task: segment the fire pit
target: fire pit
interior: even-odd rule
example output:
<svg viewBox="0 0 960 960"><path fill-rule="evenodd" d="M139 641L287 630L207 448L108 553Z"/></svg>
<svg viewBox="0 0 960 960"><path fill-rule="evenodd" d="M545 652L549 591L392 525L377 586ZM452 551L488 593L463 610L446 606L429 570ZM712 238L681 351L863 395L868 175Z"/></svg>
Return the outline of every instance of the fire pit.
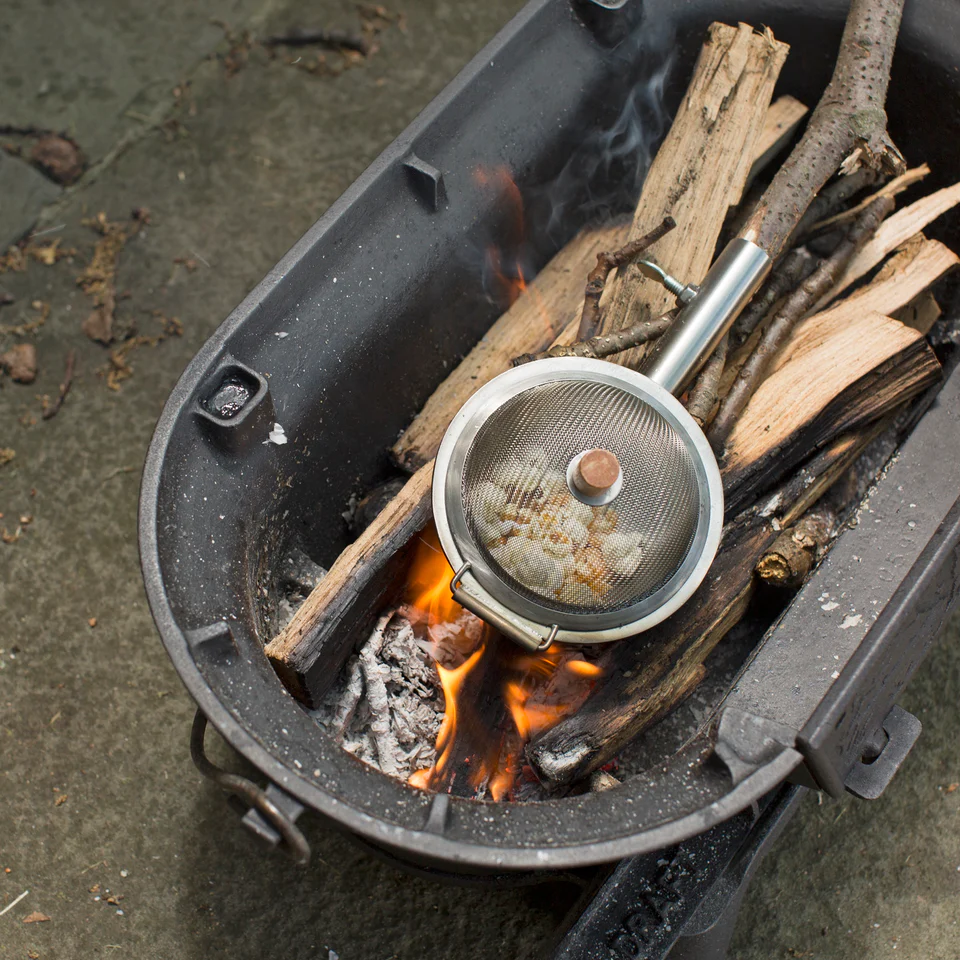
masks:
<svg viewBox="0 0 960 960"><path fill-rule="evenodd" d="M960 448L960 375L951 376L871 497L869 522L845 532L759 649L764 623L745 624L699 706L719 711L715 734L679 710L657 729L639 773L614 789L534 803L499 804L419 790L375 770L343 750L284 688L262 650L276 628L268 619L287 589L307 590L349 541L342 513L351 496L388 476L385 452L454 362L480 338L499 313L486 248L509 249L518 226L474 171L509 168L526 205L526 260L511 282L522 282L597 214L627 212L633 190L614 151L584 179L563 172L586 132L609 131L639 88L647 92L637 116L656 129L652 79L663 75L665 38L672 36L667 108L675 105L710 19L768 24L794 48L781 77L782 90L813 104L827 81L847 4L839 0L790 11L775 3L622 3L533 0L299 242L210 339L187 369L163 411L147 461L141 497L140 538L147 593L165 645L200 710L194 738L199 760L205 717L269 782L266 791L206 768L249 804L246 825L304 858L308 852L294 822L306 808L318 812L397 860L458 876L577 868L656 851L696 836L751 807L790 777L836 794L846 788L865 796L878 793L911 742L911 727L889 711L935 635L957 590L960 513L954 466L941 453ZM891 129L933 168L936 187L960 176L953 149L960 123L950 104L960 91L960 11L945 0L907 6L888 104ZM958 244L957 221L945 218L931 232ZM853 612L846 627L826 607L834 596ZM351 652L345 649L317 669L336 670Z"/></svg>

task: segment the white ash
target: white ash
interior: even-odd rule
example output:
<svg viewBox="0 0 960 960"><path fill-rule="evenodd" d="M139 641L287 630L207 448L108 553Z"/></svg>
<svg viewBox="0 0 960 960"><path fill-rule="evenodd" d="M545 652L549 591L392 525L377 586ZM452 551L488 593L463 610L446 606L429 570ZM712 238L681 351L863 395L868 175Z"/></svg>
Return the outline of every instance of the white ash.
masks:
<svg viewBox="0 0 960 960"><path fill-rule="evenodd" d="M381 617L360 652L352 657L336 683L313 714L315 720L340 742L347 751L387 774L405 780L418 770L431 767L435 759L435 740L444 715L444 698L435 663L428 644L418 638L410 620L401 610Z"/></svg>

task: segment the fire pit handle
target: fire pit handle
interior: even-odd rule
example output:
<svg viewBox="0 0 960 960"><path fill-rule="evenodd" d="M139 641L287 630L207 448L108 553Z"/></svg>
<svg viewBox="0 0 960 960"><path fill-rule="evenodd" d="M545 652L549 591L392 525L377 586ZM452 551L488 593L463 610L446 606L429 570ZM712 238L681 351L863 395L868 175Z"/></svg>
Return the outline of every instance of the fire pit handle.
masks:
<svg viewBox="0 0 960 960"><path fill-rule="evenodd" d="M201 774L211 780L230 795L229 800L238 800L237 805L231 804L243 816L243 822L268 843L281 849L297 863L303 865L310 860L310 846L303 833L296 826L292 817L280 809L275 798L270 798L269 793L245 777L227 772L213 764L206 755L204 745L204 735L209 720L199 708L195 715L191 730L190 747L191 758ZM250 818L257 815L265 822L259 831ZM294 813L294 817L304 808L300 807ZM242 801L250 805L244 810Z"/></svg>

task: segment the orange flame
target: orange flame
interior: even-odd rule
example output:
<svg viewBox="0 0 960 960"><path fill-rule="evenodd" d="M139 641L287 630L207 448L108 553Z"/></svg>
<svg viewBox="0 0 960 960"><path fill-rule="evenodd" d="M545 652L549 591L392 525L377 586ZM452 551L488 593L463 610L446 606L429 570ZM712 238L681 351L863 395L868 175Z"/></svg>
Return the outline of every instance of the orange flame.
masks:
<svg viewBox="0 0 960 960"><path fill-rule="evenodd" d="M542 654L530 654L500 637L457 603L450 596L449 583L453 573L439 545L433 526L420 536L408 581L406 614L415 628L426 626L445 700L445 712L436 740L436 759L432 768L414 772L408 783L421 789L450 790L459 777L469 784L475 796L487 794L496 801L508 798L516 784L525 744L579 707L603 669L583 659L576 650L554 645ZM493 703L492 717L483 713Z"/></svg>
<svg viewBox="0 0 960 960"><path fill-rule="evenodd" d="M491 168L479 166L473 171L474 181L484 189L496 191L500 208L506 210L509 217L507 231L507 250L491 243L486 250L486 264L492 296L506 308L512 306L522 294L529 293L534 299L537 309L547 331L554 330L549 313L537 287L529 284L522 262L526 239L526 230L523 197L508 167L502 165Z"/></svg>

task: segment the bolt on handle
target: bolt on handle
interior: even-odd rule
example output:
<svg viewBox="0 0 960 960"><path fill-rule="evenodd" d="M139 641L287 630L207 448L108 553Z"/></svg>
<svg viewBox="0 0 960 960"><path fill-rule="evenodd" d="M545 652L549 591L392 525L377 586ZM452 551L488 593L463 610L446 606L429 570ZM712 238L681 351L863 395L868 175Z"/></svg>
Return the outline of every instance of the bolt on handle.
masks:
<svg viewBox="0 0 960 960"><path fill-rule="evenodd" d="M679 304L686 305L699 293L700 287L694 284L686 284L670 275L655 263L649 260L638 260L634 262L643 276L660 283L671 293L676 297Z"/></svg>

